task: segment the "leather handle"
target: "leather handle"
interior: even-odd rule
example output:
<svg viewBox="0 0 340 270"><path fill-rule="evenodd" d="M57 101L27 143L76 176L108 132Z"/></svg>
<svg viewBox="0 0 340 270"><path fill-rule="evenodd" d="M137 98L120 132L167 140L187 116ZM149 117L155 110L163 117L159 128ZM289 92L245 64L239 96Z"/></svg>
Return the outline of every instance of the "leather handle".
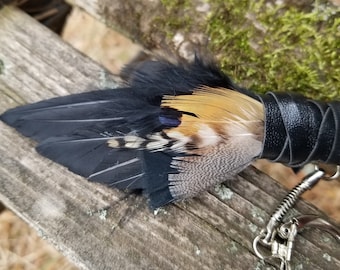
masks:
<svg viewBox="0 0 340 270"><path fill-rule="evenodd" d="M284 93L274 93L270 92L265 95L259 97L265 108L265 132L263 149L260 158L265 158L273 161L287 164L288 166L297 167L313 161L320 161L331 164L340 164L340 102L336 101L328 103L310 100L302 96Z"/></svg>

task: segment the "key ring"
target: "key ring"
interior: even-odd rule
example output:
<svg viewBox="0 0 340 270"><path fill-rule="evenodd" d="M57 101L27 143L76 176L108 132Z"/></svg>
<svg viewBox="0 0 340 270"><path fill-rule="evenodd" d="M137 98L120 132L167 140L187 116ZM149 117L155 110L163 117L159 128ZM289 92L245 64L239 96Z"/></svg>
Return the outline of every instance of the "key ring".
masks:
<svg viewBox="0 0 340 270"><path fill-rule="evenodd" d="M271 245L276 233L276 230L282 221L286 213L291 209L298 199L300 195L304 193L305 191L310 189L323 177L325 173L321 170L317 170L312 173L306 176L302 181L302 182L289 192L283 200L277 209L272 215L265 229L261 231L260 235L264 234L265 235L261 242L266 245Z"/></svg>
<svg viewBox="0 0 340 270"><path fill-rule="evenodd" d="M323 176L323 180L329 181L332 180L338 179L340 176L340 165L336 165L319 164L315 163L314 166L314 171L321 170L325 171L325 175ZM330 169L330 166L334 167L335 166L336 169L335 172L334 172L330 174L328 173Z"/></svg>
<svg viewBox="0 0 340 270"><path fill-rule="evenodd" d="M287 222L283 224L283 218L294 205L301 195L306 191L312 188L322 179L328 181L338 179L340 175L340 167L338 164L334 173L327 174L321 165L314 164L314 171L303 178L301 182L288 193L271 217L265 228L261 230L260 234L253 240L253 249L257 257L261 259L267 260L271 258L277 258L281 260L280 269L288 270L291 269L290 265L293 246L297 233L304 228L311 227L317 228L326 231L336 238L340 243L340 231L330 223L314 215L303 215L294 217ZM270 255L264 255L263 251L259 251L261 246L265 249L270 251Z"/></svg>
<svg viewBox="0 0 340 270"><path fill-rule="evenodd" d="M275 259L280 259L280 269L285 270L289 270L291 269L290 265L291 257L293 246L298 230L298 225L296 221L292 219L288 222L281 225L277 231L277 233L271 243L268 245L262 241L265 234L261 234L256 237L253 242L253 248L256 255L260 258L264 260ZM271 255L265 256L260 252L258 248L260 243L267 247L270 247Z"/></svg>

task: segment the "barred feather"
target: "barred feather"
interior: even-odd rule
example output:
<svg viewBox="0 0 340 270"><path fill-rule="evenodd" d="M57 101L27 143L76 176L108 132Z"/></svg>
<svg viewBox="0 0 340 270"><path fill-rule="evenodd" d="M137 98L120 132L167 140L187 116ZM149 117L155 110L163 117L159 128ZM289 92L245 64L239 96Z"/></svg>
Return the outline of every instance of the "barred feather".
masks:
<svg viewBox="0 0 340 270"><path fill-rule="evenodd" d="M151 207L155 208L175 200L193 196L213 185L225 180L239 172L261 153L263 134L263 109L261 104L252 93L233 84L231 80L212 65L197 59L192 63L175 65L165 61L147 61L136 67L129 67L128 87L117 89L102 90L56 98L12 109L1 115L1 119L25 135L39 142L37 149L39 153L65 166L74 172L94 181L122 189L141 190L149 197Z"/></svg>

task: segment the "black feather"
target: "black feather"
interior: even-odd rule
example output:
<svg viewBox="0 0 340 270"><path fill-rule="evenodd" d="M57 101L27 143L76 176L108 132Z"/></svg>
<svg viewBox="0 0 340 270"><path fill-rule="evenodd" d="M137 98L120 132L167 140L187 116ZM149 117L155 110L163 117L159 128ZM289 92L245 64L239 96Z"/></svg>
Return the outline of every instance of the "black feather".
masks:
<svg viewBox="0 0 340 270"><path fill-rule="evenodd" d="M176 65L163 61L148 61L140 64L136 67L128 67L124 72L130 72L127 87L118 89L110 89L59 97L12 109L1 115L1 120L12 126L25 135L39 142L37 149L39 153L67 167L72 171L89 179L98 182L121 189L142 190L150 199L150 205L155 208L170 202L174 200L169 191L168 173L174 173L170 166L175 153L150 152L144 149L116 149L108 146L108 140L121 137L127 134L132 134L143 137L166 128L170 128L179 125L179 112L163 109L160 106L163 95L172 95L191 94L194 88L203 85L214 87L223 87L240 91L253 97L251 93L234 85L230 79L219 71L216 67L196 59L193 63Z"/></svg>
<svg viewBox="0 0 340 270"><path fill-rule="evenodd" d="M125 69L122 70L122 75L127 79L129 84L133 86L148 89L149 94L159 95L161 93L164 95L176 95L192 93L193 89L203 85L211 87L222 87L233 90L236 90L253 98L258 99L256 95L248 90L237 85L215 65L214 61L204 61L197 57L190 63L183 62L176 65L166 61L145 61L132 66L128 65Z"/></svg>

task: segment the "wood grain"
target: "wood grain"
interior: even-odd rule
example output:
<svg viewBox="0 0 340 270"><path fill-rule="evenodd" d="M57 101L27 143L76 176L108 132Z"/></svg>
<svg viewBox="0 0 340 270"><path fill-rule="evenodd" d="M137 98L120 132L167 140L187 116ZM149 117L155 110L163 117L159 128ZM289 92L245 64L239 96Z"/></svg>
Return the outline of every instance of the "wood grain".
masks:
<svg viewBox="0 0 340 270"><path fill-rule="evenodd" d="M253 168L249 168L233 181L230 188L222 185L193 199L166 207L155 214L148 209L145 199L134 195L127 195L122 192L89 182L64 168L38 155L34 150L35 142L21 136L11 128L0 122L0 200L39 232L41 236L51 242L82 269L274 269L274 266L266 266L254 256L251 246L252 240L265 224L273 210L286 193L277 183ZM117 86L118 79L101 67L63 42L54 34L26 15L15 9L6 7L0 10L0 113L17 105L57 96L95 89ZM296 249L293 255L293 270L303 266L303 269L340 269L340 256L337 243L327 234L314 231L305 233L297 238ZM299 201L295 213L321 213L311 206Z"/></svg>

